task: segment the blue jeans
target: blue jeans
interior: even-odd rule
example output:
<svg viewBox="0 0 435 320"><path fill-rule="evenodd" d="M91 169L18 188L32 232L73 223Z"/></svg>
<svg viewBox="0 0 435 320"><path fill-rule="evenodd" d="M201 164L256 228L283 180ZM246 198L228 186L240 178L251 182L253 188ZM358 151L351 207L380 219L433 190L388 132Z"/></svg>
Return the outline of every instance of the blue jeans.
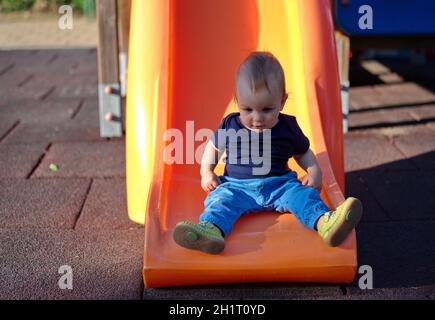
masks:
<svg viewBox="0 0 435 320"><path fill-rule="evenodd" d="M321 199L319 193L312 187L303 186L297 178L296 173L292 171L281 176L276 176L264 178L246 179L238 179L225 176L220 176L221 184L207 196L204 203L205 209L198 220L212 223L219 227L226 236L231 231L234 224L244 213L255 211L268 211L289 212L293 213L300 222L305 226L311 229L315 230L315 225L319 217L330 210Z"/></svg>

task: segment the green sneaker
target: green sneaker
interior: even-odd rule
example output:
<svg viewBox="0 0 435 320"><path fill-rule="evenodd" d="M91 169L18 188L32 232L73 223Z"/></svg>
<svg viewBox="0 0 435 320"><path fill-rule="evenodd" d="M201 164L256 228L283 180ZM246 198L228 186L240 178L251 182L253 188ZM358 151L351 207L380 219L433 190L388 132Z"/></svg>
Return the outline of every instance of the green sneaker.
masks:
<svg viewBox="0 0 435 320"><path fill-rule="evenodd" d="M354 229L359 222L362 216L362 205L359 199L349 197L334 211L327 212L324 216L324 219L318 229L318 233L327 244L332 247L340 245L351 231Z"/></svg>
<svg viewBox="0 0 435 320"><path fill-rule="evenodd" d="M213 224L206 222L201 222L198 224L185 221L178 222L173 232L174 241L181 246L185 248L196 250L211 254L219 254L224 248L224 239L219 229Z"/></svg>

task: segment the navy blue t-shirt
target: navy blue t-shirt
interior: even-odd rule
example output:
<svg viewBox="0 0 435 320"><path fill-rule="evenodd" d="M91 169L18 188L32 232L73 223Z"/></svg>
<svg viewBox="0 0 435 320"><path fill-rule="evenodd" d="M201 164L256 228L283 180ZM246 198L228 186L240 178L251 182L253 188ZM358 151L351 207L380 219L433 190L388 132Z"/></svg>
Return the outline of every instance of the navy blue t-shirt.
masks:
<svg viewBox="0 0 435 320"><path fill-rule="evenodd" d="M277 124L273 128L265 130L259 133L245 127L241 122L239 117L240 113L231 113L224 118L220 125L211 138L212 143L217 149L226 151L225 166L225 171L224 175L240 179L258 178L283 175L292 170L288 166L288 160L294 155L304 154L309 149L310 143L308 139L303 133L297 122L295 117L280 113Z"/></svg>

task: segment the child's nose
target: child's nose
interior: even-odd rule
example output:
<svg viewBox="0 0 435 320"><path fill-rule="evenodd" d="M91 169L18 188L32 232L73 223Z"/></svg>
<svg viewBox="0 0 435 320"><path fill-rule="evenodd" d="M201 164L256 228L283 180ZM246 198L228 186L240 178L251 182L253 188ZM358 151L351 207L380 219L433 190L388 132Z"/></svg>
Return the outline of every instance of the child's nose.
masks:
<svg viewBox="0 0 435 320"><path fill-rule="evenodd" d="M262 116L256 116L258 117L254 117L254 123L262 123L264 119L263 118Z"/></svg>

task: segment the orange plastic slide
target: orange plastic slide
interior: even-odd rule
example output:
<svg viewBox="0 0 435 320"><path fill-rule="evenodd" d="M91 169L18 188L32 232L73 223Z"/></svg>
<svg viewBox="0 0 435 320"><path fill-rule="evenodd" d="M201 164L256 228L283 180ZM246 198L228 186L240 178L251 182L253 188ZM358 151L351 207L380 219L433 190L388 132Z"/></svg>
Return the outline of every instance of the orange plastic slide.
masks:
<svg viewBox="0 0 435 320"><path fill-rule="evenodd" d="M203 128L215 130L225 115L236 110L232 97L234 73L238 65L251 51L264 50L272 52L281 62L285 71L289 98L283 112L295 116L307 136L323 170L324 180L322 198L332 209L342 203L344 183L342 122L339 85L330 0L135 0L132 5L126 128L127 184L128 211L131 220L145 224L144 281L146 287L153 287L236 282L352 282L356 271L356 237L353 231L340 247L333 248L326 246L315 232L303 227L292 214L260 213L244 215L236 224L231 234L227 237L225 251L215 256L181 248L172 240L172 230L179 220L198 221L206 194L200 187L199 162L207 136ZM289 166L301 177L304 173L292 159ZM176 145L168 157L164 158L164 152ZM221 174L224 168L221 164L218 168Z"/></svg>

